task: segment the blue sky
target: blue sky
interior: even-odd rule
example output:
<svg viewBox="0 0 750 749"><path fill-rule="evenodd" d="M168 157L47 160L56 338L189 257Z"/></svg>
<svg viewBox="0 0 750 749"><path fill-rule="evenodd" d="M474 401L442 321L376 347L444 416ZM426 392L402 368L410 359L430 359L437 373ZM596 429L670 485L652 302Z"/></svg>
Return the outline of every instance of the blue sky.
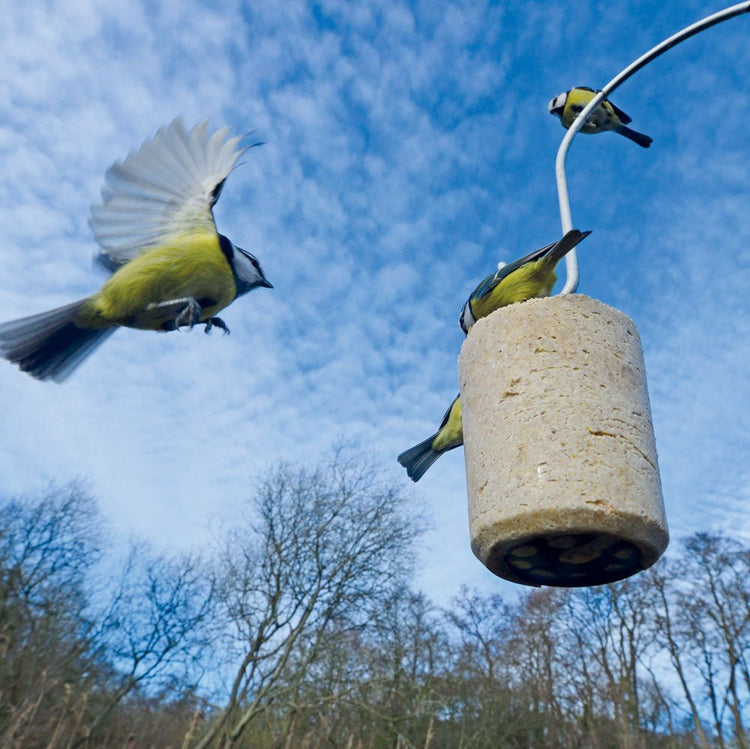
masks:
<svg viewBox="0 0 750 749"><path fill-rule="evenodd" d="M0 361L0 492L32 492L51 480L87 477L106 514L122 535L139 534L167 549L182 549L210 542L210 525L234 510L276 460L314 462L342 440L371 451L433 516L433 528L425 538L420 585L440 601L464 583L492 590L500 585L470 553L462 449L447 454L412 488L394 456L432 432L457 390L456 360L463 338L456 319L468 293L494 266L551 241L560 233L553 160L564 130L547 112L548 99L573 85L601 86L647 49L688 24L725 6L696 0L560 3L554 0L509 3L368 1L146 2L0 0L0 164L0 220L4 229L0 290L2 320L42 311L93 292L104 279L91 263L95 248L87 223L91 204L98 200L105 169L176 116L258 134L267 144L248 153L228 181L216 210L218 229L258 256L275 290L259 290L238 301L223 314L232 336L119 331L63 386L39 383ZM717 26L670 51L621 87L613 98L655 142L649 151L613 134L576 137L567 160L574 224L594 232L580 248L581 291L622 310L634 320L643 341L665 499L673 538L707 528L748 535L750 384L748 285L750 281L750 82L750 15Z"/></svg>

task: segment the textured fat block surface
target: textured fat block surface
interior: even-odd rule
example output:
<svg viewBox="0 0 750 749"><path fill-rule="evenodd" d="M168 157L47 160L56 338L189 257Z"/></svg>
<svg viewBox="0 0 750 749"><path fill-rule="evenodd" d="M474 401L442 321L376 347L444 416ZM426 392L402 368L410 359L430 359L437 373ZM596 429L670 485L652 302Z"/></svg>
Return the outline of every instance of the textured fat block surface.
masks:
<svg viewBox="0 0 750 749"><path fill-rule="evenodd" d="M496 574L525 583L516 574L542 545L549 551L556 547L567 566L566 581L554 579L561 564L530 582L571 585L596 584L623 577L653 564L667 546L668 539L641 347L635 325L621 312L580 294L527 301L506 307L475 323L461 349L459 368L471 534L474 553ZM507 558L520 568L508 569Z"/></svg>

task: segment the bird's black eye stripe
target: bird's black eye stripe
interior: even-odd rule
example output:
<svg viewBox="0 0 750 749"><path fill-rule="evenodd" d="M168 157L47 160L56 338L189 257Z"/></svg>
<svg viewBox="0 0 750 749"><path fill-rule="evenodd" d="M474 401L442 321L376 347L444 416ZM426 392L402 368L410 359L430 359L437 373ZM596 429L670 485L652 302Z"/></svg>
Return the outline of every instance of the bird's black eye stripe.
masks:
<svg viewBox="0 0 750 749"><path fill-rule="evenodd" d="M219 234L219 241L220 247L231 266L233 254L232 244L228 238L223 235Z"/></svg>
<svg viewBox="0 0 750 749"><path fill-rule="evenodd" d="M261 274L260 264L254 255L246 250L235 246L235 250L241 253L244 257L248 259L254 268Z"/></svg>

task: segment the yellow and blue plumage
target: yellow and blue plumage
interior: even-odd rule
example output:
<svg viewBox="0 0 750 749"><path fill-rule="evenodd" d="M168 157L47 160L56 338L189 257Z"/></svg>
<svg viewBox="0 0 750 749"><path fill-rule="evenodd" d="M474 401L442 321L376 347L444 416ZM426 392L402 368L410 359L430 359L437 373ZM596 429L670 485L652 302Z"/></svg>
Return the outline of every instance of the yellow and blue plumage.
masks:
<svg viewBox="0 0 750 749"><path fill-rule="evenodd" d="M461 312L460 323L462 329L466 334L477 320L490 314L494 311L508 305L550 295L556 281L555 268L558 262L590 233L571 230L558 241L538 249L509 264L504 265L483 280L469 297ZM446 412L437 432L398 456L399 463L407 469L408 476L416 483L442 454L463 444L461 396L457 396Z"/></svg>
<svg viewBox="0 0 750 749"><path fill-rule="evenodd" d="M558 241L538 249L508 264L504 264L494 273L486 277L472 293L463 308L458 321L465 334L477 320L504 306L534 298L549 296L557 279L555 269L558 262L590 233L573 229L568 232Z"/></svg>
<svg viewBox="0 0 750 749"><path fill-rule="evenodd" d="M90 224L100 250L98 258L113 273L96 294L60 308L0 325L0 354L36 378L62 381L110 334L120 326L164 332L201 323L207 331L216 326L228 333L228 328L216 314L241 295L257 287L271 287L254 256L217 232L212 211L225 181L246 148L238 148L239 137L228 138L228 129L208 135L206 122L187 131L178 117L123 161L108 169L101 205L93 206Z"/></svg>
<svg viewBox="0 0 750 749"><path fill-rule="evenodd" d="M654 140L650 137L627 126L632 122L632 118L611 102L605 98L594 110L589 118L582 127L581 132L591 134L609 131L613 131L633 141L642 147L648 148ZM587 87L575 87L570 90L560 94L549 102L549 112L559 117L563 126L568 129L597 92Z"/></svg>
<svg viewBox="0 0 750 749"><path fill-rule="evenodd" d="M437 431L425 440L405 451L398 456L399 463L406 468L408 476L414 481L418 481L428 469L442 454L463 444L460 396L457 396L447 410Z"/></svg>

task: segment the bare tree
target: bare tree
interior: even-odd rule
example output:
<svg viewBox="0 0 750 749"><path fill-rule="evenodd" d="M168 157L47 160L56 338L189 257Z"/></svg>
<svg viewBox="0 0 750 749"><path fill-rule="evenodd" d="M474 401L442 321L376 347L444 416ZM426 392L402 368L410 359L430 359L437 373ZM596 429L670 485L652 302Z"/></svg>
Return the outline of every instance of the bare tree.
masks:
<svg viewBox="0 0 750 749"><path fill-rule="evenodd" d="M437 612L425 596L403 587L398 589L373 612L369 627L365 633L365 671L367 676L356 693L361 714L367 714L373 727L372 734L391 746L403 741L406 745L427 746L434 740L435 722L446 704L441 682L447 665L449 642L444 633Z"/></svg>
<svg viewBox="0 0 750 749"><path fill-rule="evenodd" d="M514 609L511 621L512 633L507 655L513 668L511 684L522 700L527 714L526 727L528 745L566 745L565 695L568 681L567 660L568 645L564 637L564 626L568 592L560 589L549 588L531 592L521 598Z"/></svg>
<svg viewBox="0 0 750 749"><path fill-rule="evenodd" d="M168 690L174 693L193 691L202 672L200 660L209 640L204 624L212 612L212 587L206 568L197 557L184 556L173 559L151 552L145 544L132 544L117 585L110 589L110 599L96 617L95 641L107 654L113 670L107 694L91 712L82 736L74 745L88 743L114 708L135 689L147 690L151 693Z"/></svg>
<svg viewBox="0 0 750 749"><path fill-rule="evenodd" d="M736 745L744 749L748 744L743 721L743 710L750 697L747 674L747 663L750 644L750 551L724 536L699 533L686 540L683 571L691 583L691 594L681 610L693 650L700 656L694 660L703 680L710 704L718 739L723 744L725 709L729 715L728 719Z"/></svg>
<svg viewBox="0 0 750 749"><path fill-rule="evenodd" d="M93 582L103 561L103 530L96 504L80 483L50 488L40 497L15 499L0 504L0 743L3 747L109 745L108 731L119 722L112 712L128 696L143 707L158 692L172 691L161 700L165 709L180 702L178 693L190 694L197 677L195 666L200 654L200 624L209 612L210 591L205 573L197 562L186 558L173 560L146 552L144 546L134 548L117 584L113 584L112 564L105 585L97 591ZM120 729L127 737L140 721L132 719ZM137 717L149 715L143 709Z"/></svg>
<svg viewBox="0 0 750 749"><path fill-rule="evenodd" d="M292 668L294 675L298 677L292 702L287 699L283 745L291 747L326 744L341 745L364 741L370 746L430 746L436 741L437 721L445 707L442 682L449 655L449 643L442 629L439 614L426 598L405 588L388 586L389 597L378 592L379 605L371 611L367 622L353 628L344 623L332 622L325 642L320 644L317 658L304 670Z"/></svg>
<svg viewBox="0 0 750 749"><path fill-rule="evenodd" d="M238 525L224 543L217 571L217 591L223 617L233 637L225 646L225 655L236 654L238 661L224 706L197 745L232 745L272 704L290 695L290 666L302 672L316 659L332 621L352 627L364 624L393 583L403 580L411 565L410 544L422 527L410 521L406 503L399 490L379 481L372 466L356 460L347 460L339 454L330 464L313 471L282 466L264 481L248 513L249 521Z"/></svg>
<svg viewBox="0 0 750 749"><path fill-rule="evenodd" d="M72 483L66 486L52 486L38 498L11 499L0 505L0 743L4 746L31 744L53 734L55 725L78 710L79 684L91 681L96 655L90 632L92 626L81 613L86 604L85 581L88 565L100 559L98 514L95 505L81 483Z"/></svg>
<svg viewBox="0 0 750 749"><path fill-rule="evenodd" d="M513 648L521 643L514 628L519 622L516 608L507 604L499 594L484 596L463 586L445 612L453 644L451 670L453 703L459 707L452 717L461 724L460 742L468 746L479 746L497 743L511 747L520 736L525 736L529 730L527 708L510 687L517 674L511 664L517 664L520 651Z"/></svg>
<svg viewBox="0 0 750 749"><path fill-rule="evenodd" d="M652 591L643 578L634 577L614 584L576 590L570 594L575 608L574 621L580 637L588 643L588 656L596 665L596 680L600 697L600 710L609 704L612 709L612 717L618 730L619 745L627 749L642 745L640 717L642 705L641 682L642 664L649 659L652 640L650 623L653 616Z"/></svg>
<svg viewBox="0 0 750 749"><path fill-rule="evenodd" d="M446 611L446 617L454 629L466 657L467 669L472 679L485 681L493 687L498 676L497 671L506 644L512 634L511 623L511 609L499 594L483 596L463 586L458 595L453 598L451 605Z"/></svg>
<svg viewBox="0 0 750 749"><path fill-rule="evenodd" d="M701 748L708 749L710 745L705 727L701 718L697 697L690 673L690 667L687 661L686 643L679 608L684 599L684 591L679 588L682 579L679 566L670 560L663 560L649 571L648 578L655 594L654 607L654 636L657 642L667 653L678 680L687 705L691 721Z"/></svg>
<svg viewBox="0 0 750 749"><path fill-rule="evenodd" d="M746 545L721 535L699 534L649 572L612 585L580 590L521 590L514 601L463 589L442 612L411 587L412 543L424 526L404 497L367 464L337 455L331 463L312 471L283 466L270 473L240 519L221 537L209 566L196 556L168 557L136 543L123 563L102 552L105 539L95 503L79 483L50 489L40 498L0 501L0 745L6 748L145 745L302 748L338 745L351 749L558 746L585 749L660 747L747 747L746 723L750 696L750 552Z"/></svg>

